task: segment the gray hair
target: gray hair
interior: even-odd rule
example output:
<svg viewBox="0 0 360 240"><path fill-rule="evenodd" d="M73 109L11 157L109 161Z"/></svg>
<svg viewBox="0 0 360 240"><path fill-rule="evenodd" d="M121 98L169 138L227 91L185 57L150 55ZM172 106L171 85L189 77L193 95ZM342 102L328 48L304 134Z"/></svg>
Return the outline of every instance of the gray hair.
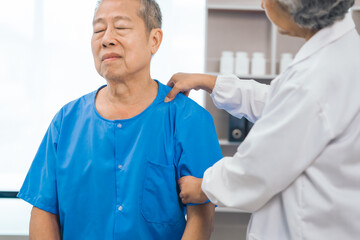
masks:
<svg viewBox="0 0 360 240"><path fill-rule="evenodd" d="M156 0L136 0L140 2L140 8L138 12L139 17L141 17L144 21L148 32L155 28L161 28L162 26L162 14L159 6ZM99 6L103 0L98 0L97 5L95 11L96 12Z"/></svg>
<svg viewBox="0 0 360 240"><path fill-rule="evenodd" d="M295 22L300 26L308 29L315 30L319 30L332 25L337 21L344 19L345 16L348 11L354 4L354 0L277 0L279 4L287 9Z"/></svg>

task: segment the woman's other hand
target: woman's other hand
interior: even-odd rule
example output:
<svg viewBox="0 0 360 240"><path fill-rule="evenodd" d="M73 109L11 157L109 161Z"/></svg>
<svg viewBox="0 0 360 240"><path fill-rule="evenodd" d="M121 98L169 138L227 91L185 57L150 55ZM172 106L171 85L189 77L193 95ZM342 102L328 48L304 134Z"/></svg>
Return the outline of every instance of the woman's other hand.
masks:
<svg viewBox="0 0 360 240"><path fill-rule="evenodd" d="M207 201L208 199L204 192L203 192L201 188L202 180L201 178L197 178L192 176L187 176L180 178L178 182L181 191L179 195L179 196L184 204L193 203L203 203Z"/></svg>
<svg viewBox="0 0 360 240"><path fill-rule="evenodd" d="M183 93L184 95L188 96L191 90L193 89L197 90L202 89L210 93L211 93L215 85L216 80L216 76L209 75L203 74L193 74L181 73L177 73L176 75L175 73L167 84L169 86L173 88L168 94L165 99L165 103L173 100L179 92Z"/></svg>

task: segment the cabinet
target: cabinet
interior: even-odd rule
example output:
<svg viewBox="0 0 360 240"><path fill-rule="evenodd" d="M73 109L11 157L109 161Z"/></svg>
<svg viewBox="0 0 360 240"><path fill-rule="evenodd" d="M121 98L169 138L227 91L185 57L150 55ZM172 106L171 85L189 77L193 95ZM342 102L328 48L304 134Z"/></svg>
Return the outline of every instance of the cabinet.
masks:
<svg viewBox="0 0 360 240"><path fill-rule="evenodd" d="M355 2L354 6L351 11L352 11L352 15L356 25L356 28L359 34L360 34L360 0L355 0Z"/></svg>
<svg viewBox="0 0 360 240"><path fill-rule="evenodd" d="M266 59L266 74L261 76L239 76L239 78L246 79L253 79L264 83L268 83L279 74L280 62L281 55L284 53L290 53L294 56L305 42L303 39L281 35L277 33L276 27L268 20L265 13L261 7L261 0L207 0L206 8L207 16L205 58L205 72L212 74L219 74L221 51L243 51L249 53L249 57L255 52L264 52ZM222 145L227 144L229 122L228 115L225 111L217 109L213 104L210 97L206 94L205 101L205 106L213 116L219 139L223 140ZM360 0L356 0L351 12L356 23L358 32L360 33Z"/></svg>
<svg viewBox="0 0 360 240"><path fill-rule="evenodd" d="M288 52L295 54L304 43L303 39L282 36L277 33L276 29L267 18L265 13L261 7L261 0L207 0L207 15L205 71L208 73L218 74L219 70L221 52L225 50L234 51L243 51L248 53L250 58L254 52L264 52L266 59L266 75L260 76L238 76L244 79L254 79L262 82L269 83L278 73L280 57L282 53ZM219 139L225 144L228 137L229 118L227 113L222 110L218 110L213 104L209 96L206 96L205 104L207 108L213 116Z"/></svg>
<svg viewBox="0 0 360 240"><path fill-rule="evenodd" d="M219 74L221 51L243 51L248 53L250 58L254 52L264 52L266 59L266 74L261 76L237 76L243 79L252 79L264 83L268 83L279 74L280 58L283 53L292 53L294 57L305 42L303 39L286 36L278 34L275 26L268 20L266 15L261 6L261 0L207 0L206 8L207 16L205 58L205 72L216 75ZM245 239L246 231L246 225L250 215L245 213L230 209L219 208L216 213L215 222L215 230L212 239ZM229 117L228 113L215 107L209 95L206 95L205 106L212 115L214 119L215 125L224 156L231 156L235 153L239 143L233 143L228 141ZM357 29L360 34L360 0L356 0L351 12L357 26ZM223 236L218 234L223 232Z"/></svg>

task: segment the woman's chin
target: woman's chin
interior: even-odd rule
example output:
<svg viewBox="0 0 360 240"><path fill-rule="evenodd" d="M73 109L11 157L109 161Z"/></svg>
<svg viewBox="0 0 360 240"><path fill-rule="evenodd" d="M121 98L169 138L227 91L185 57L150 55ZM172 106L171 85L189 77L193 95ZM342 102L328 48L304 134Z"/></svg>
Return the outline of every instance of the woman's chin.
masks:
<svg viewBox="0 0 360 240"><path fill-rule="evenodd" d="M292 36L290 32L280 28L277 28L278 33L282 35L287 35Z"/></svg>

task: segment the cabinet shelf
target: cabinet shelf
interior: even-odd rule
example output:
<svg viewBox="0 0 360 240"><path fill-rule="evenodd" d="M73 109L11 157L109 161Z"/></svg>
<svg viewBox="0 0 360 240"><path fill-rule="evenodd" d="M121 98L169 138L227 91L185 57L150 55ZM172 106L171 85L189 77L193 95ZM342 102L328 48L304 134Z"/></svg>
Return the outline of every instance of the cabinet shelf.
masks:
<svg viewBox="0 0 360 240"><path fill-rule="evenodd" d="M237 147L242 143L240 142L232 142L225 139L220 139L219 142L220 146L232 146Z"/></svg>
<svg viewBox="0 0 360 240"><path fill-rule="evenodd" d="M208 10L222 10L239 11L259 11L263 12L264 11L261 7L257 6L246 6L231 4L208 4L207 6Z"/></svg>
<svg viewBox="0 0 360 240"><path fill-rule="evenodd" d="M219 10L238 11L253 11L264 12L264 9L257 5L253 5L247 6L248 5L242 6L244 5L228 4L208 4L207 7L208 10ZM353 12L354 11L360 11L360 6L355 5L355 6L351 8Z"/></svg>
<svg viewBox="0 0 360 240"><path fill-rule="evenodd" d="M243 79L252 79L256 80L258 79L271 81L277 77L276 75L237 75L238 78Z"/></svg>
<svg viewBox="0 0 360 240"><path fill-rule="evenodd" d="M240 79L251 79L258 80L256 79L265 80L271 81L277 77L277 75L235 75ZM210 72L208 73L207 74L218 76L216 75L221 75L221 73L215 72Z"/></svg>
<svg viewBox="0 0 360 240"><path fill-rule="evenodd" d="M233 208L221 207L216 207L215 210L216 212L229 213L248 213L243 211L242 211L238 209Z"/></svg>

